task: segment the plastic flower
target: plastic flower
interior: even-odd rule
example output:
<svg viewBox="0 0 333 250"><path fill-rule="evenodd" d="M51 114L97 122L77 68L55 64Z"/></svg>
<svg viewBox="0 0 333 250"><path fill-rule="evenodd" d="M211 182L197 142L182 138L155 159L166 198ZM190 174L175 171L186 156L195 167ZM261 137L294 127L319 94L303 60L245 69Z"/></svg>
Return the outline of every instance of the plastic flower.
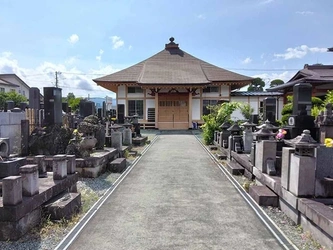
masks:
<svg viewBox="0 0 333 250"><path fill-rule="evenodd" d="M324 143L326 147L333 147L333 139L329 138L325 138L325 139Z"/></svg>
<svg viewBox="0 0 333 250"><path fill-rule="evenodd" d="M276 134L276 139L280 140L284 139L284 138L287 133L287 131L283 129L279 129L278 132L277 136Z"/></svg>

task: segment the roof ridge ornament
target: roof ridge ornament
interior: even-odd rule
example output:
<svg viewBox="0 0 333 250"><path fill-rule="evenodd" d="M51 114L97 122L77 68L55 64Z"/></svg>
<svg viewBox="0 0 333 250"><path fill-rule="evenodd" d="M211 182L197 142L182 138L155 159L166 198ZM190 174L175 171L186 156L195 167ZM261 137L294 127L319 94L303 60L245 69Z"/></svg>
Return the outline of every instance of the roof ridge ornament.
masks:
<svg viewBox="0 0 333 250"><path fill-rule="evenodd" d="M177 44L173 41L175 40L174 37L170 37L169 39L170 43L166 44L165 45L165 49L173 49L177 48L177 49L179 48L179 44Z"/></svg>

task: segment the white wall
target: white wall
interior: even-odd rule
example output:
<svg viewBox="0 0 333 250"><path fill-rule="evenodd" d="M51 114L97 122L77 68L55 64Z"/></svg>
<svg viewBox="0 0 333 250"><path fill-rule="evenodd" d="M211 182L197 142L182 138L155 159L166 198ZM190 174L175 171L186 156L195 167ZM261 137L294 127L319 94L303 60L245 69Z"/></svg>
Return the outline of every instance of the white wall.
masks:
<svg viewBox="0 0 333 250"><path fill-rule="evenodd" d="M220 87L220 91L221 97L229 97L229 90L230 86L223 85L221 86Z"/></svg>
<svg viewBox="0 0 333 250"><path fill-rule="evenodd" d="M192 120L201 120L200 114L201 112L200 113L201 109L201 106L200 99L192 99Z"/></svg>
<svg viewBox="0 0 333 250"><path fill-rule="evenodd" d="M18 93L25 96L28 100L29 98L29 88L25 86L23 86L22 82L18 80L15 76L16 75L10 75L6 76L1 76L2 79L17 85L20 87L9 87L8 90L5 91L8 92L11 90L9 89L15 89L17 93Z"/></svg>
<svg viewBox="0 0 333 250"><path fill-rule="evenodd" d="M0 112L0 138L9 138L10 154L17 153L21 153L21 120L25 120L26 119L25 114L24 112L20 113L2 112Z"/></svg>
<svg viewBox="0 0 333 250"><path fill-rule="evenodd" d="M117 95L118 98L125 98L126 97L125 92L126 94L125 90L126 92L126 88L123 84L122 86L118 86L118 90Z"/></svg>

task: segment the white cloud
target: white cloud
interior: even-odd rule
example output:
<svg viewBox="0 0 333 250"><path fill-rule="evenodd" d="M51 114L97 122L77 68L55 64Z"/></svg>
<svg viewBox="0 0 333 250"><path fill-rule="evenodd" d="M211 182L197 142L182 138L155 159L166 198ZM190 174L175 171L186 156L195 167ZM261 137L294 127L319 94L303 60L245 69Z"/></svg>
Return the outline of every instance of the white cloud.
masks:
<svg viewBox="0 0 333 250"><path fill-rule="evenodd" d="M59 87L62 88L62 96L67 96L68 92L73 92L76 97L87 97L89 93L91 97L97 97L114 96L116 95L99 86L91 80L118 71L110 65L88 70L89 71L84 72L68 64L73 58L69 58L63 63L56 64L49 62L44 62L34 68L30 68L22 67L17 60L10 58L4 56L9 54L8 53L0 53L0 73L13 73L17 75L31 87L38 87L43 94L43 87L50 87L55 85L55 72L58 71L63 73L59 76Z"/></svg>
<svg viewBox="0 0 333 250"><path fill-rule="evenodd" d="M265 53L262 53L260 57L262 59L264 59L265 55Z"/></svg>
<svg viewBox="0 0 333 250"><path fill-rule="evenodd" d="M98 57L97 55L96 58L97 61L101 61L102 55L104 52L102 49L100 49Z"/></svg>
<svg viewBox="0 0 333 250"><path fill-rule="evenodd" d="M122 41L120 37L116 36L111 36L110 39L112 40L113 48L113 49L117 49L123 46L124 45L124 41L123 40Z"/></svg>
<svg viewBox="0 0 333 250"><path fill-rule="evenodd" d="M298 58L302 58L308 54L309 52L314 53L322 53L327 52L327 48L309 47L306 45L302 45L294 48L288 48L285 53L278 54L274 54L274 57L279 58L285 59L286 60Z"/></svg>
<svg viewBox="0 0 333 250"><path fill-rule="evenodd" d="M75 56L71 56L73 57L69 57L65 62L65 63L70 65L74 64L77 60L77 57Z"/></svg>
<svg viewBox="0 0 333 250"><path fill-rule="evenodd" d="M200 14L196 17L203 20L207 18L206 17L204 14Z"/></svg>
<svg viewBox="0 0 333 250"><path fill-rule="evenodd" d="M263 1L262 1L259 3L264 5L267 4L274 2L274 0L265 0Z"/></svg>
<svg viewBox="0 0 333 250"><path fill-rule="evenodd" d="M6 58L7 58L11 57L12 53L9 51L4 51L6 52L2 52L2 56Z"/></svg>
<svg viewBox="0 0 333 250"><path fill-rule="evenodd" d="M78 42L79 40L79 36L77 34L73 34L68 38L68 42L72 44L74 44Z"/></svg>
<svg viewBox="0 0 333 250"><path fill-rule="evenodd" d="M128 49L131 50L133 48L132 45L129 45Z"/></svg>
<svg viewBox="0 0 333 250"><path fill-rule="evenodd" d="M296 11L296 14L305 15L312 15L315 13L311 11Z"/></svg>
<svg viewBox="0 0 333 250"><path fill-rule="evenodd" d="M248 64L252 62L252 59L249 57L245 58L244 61L243 59L241 63L244 64Z"/></svg>

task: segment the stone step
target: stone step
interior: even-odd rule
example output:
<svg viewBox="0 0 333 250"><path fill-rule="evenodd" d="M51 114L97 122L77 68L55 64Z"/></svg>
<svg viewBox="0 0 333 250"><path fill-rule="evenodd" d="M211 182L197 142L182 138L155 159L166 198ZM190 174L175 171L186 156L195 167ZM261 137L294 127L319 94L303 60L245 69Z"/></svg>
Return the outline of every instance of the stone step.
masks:
<svg viewBox="0 0 333 250"><path fill-rule="evenodd" d="M268 206L277 207L278 205L278 196L266 186L250 186L249 191L249 195L261 206Z"/></svg>
<svg viewBox="0 0 333 250"><path fill-rule="evenodd" d="M229 161L227 164L227 170L233 175L243 175L244 173L244 169L241 165L234 161Z"/></svg>
<svg viewBox="0 0 333 250"><path fill-rule="evenodd" d="M226 160L227 159L227 155L221 152L220 152L216 154L216 157L221 160Z"/></svg>
<svg viewBox="0 0 333 250"><path fill-rule="evenodd" d="M215 145L209 145L209 148L212 152L214 150L218 150L218 147Z"/></svg>
<svg viewBox="0 0 333 250"><path fill-rule="evenodd" d="M44 205L44 207L49 215L51 220L60 220L64 218L66 219L70 219L74 214L80 211L81 205L81 194L79 193L69 193L65 192L53 198Z"/></svg>
<svg viewBox="0 0 333 250"><path fill-rule="evenodd" d="M118 158L114 160L110 163L110 170L113 172L119 173L123 172L126 168L126 159L124 158Z"/></svg>

